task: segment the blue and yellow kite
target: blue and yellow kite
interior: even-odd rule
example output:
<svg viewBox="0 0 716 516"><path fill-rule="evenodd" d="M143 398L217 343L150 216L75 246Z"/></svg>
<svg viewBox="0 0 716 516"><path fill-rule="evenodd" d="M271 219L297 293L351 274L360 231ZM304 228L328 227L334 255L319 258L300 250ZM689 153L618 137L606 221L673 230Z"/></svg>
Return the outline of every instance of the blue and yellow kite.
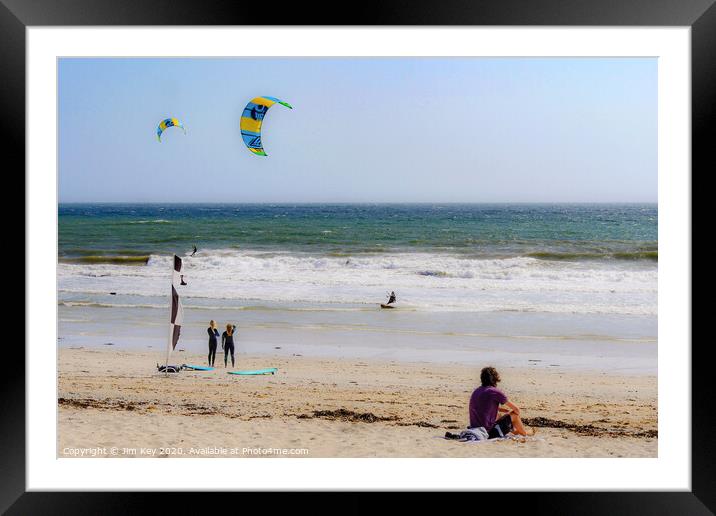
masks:
<svg viewBox="0 0 716 516"><path fill-rule="evenodd" d="M177 127L181 128L186 135L186 131L182 123L178 119L174 118L168 118L162 121L161 121L157 128L157 137L159 142L161 142L161 136L164 130L170 127Z"/></svg>
<svg viewBox="0 0 716 516"><path fill-rule="evenodd" d="M252 99L246 106L243 111L240 123L240 127L243 140L249 150L256 155L261 156L268 156L262 147L261 132L262 122L269 108L277 103L292 109L292 105L273 97L263 96Z"/></svg>

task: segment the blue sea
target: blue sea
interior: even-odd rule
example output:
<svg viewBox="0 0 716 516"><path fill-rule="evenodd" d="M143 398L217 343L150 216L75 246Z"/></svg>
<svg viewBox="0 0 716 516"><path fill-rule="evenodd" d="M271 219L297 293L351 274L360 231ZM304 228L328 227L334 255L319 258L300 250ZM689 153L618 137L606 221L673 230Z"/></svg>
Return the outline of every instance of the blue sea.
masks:
<svg viewBox="0 0 716 516"><path fill-rule="evenodd" d="M223 249L241 249L257 251L306 253L314 255L335 256L421 252L459 255L468 258L490 258L531 257L547 260L657 260L657 206L653 204L573 204L464 205L400 204L281 205L267 204L219 205L105 204L101 205L63 204L59 208L59 254L61 260L91 263L101 262L103 256L115 263L121 262L121 257L139 257L172 253L183 254L195 244L202 250Z"/></svg>

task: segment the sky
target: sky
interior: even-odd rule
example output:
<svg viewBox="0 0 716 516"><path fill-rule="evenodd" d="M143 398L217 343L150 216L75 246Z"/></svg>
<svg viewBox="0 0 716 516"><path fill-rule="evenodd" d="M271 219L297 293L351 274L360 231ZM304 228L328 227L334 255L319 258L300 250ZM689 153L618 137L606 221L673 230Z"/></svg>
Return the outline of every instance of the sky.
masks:
<svg viewBox="0 0 716 516"><path fill-rule="evenodd" d="M651 58L159 58L61 58L58 75L59 201L69 202L657 202L657 59ZM293 105L291 110L275 104L263 120L262 138L267 157L254 156L243 144L238 123L246 102L263 95L276 97ZM188 133L170 127L157 142L156 127L167 116L181 119Z"/></svg>

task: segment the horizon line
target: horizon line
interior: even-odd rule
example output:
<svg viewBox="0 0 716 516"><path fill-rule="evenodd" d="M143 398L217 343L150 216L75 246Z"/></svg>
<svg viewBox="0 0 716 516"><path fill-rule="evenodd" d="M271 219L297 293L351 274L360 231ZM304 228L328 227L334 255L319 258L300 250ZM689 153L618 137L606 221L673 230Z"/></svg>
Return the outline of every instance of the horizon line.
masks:
<svg viewBox="0 0 716 516"><path fill-rule="evenodd" d="M268 204L300 205L321 204L398 204L658 204L658 201L58 201L57 205L68 204L133 204L138 205L143 204L210 205Z"/></svg>

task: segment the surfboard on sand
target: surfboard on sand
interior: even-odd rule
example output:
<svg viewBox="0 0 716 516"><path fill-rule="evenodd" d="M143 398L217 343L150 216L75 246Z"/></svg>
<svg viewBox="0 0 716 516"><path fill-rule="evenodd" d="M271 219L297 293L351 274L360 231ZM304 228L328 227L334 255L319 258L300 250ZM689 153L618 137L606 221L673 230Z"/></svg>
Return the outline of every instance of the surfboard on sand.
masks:
<svg viewBox="0 0 716 516"><path fill-rule="evenodd" d="M229 371L228 374L239 375L259 375L274 374L277 372L277 368L267 368L263 369L256 370L238 371Z"/></svg>
<svg viewBox="0 0 716 516"><path fill-rule="evenodd" d="M384 309L391 309L395 308L394 306L386 304L380 304L380 307Z"/></svg>
<svg viewBox="0 0 716 516"><path fill-rule="evenodd" d="M185 363L182 367L188 370L205 371L211 371L215 369L213 367L201 366L186 364Z"/></svg>

